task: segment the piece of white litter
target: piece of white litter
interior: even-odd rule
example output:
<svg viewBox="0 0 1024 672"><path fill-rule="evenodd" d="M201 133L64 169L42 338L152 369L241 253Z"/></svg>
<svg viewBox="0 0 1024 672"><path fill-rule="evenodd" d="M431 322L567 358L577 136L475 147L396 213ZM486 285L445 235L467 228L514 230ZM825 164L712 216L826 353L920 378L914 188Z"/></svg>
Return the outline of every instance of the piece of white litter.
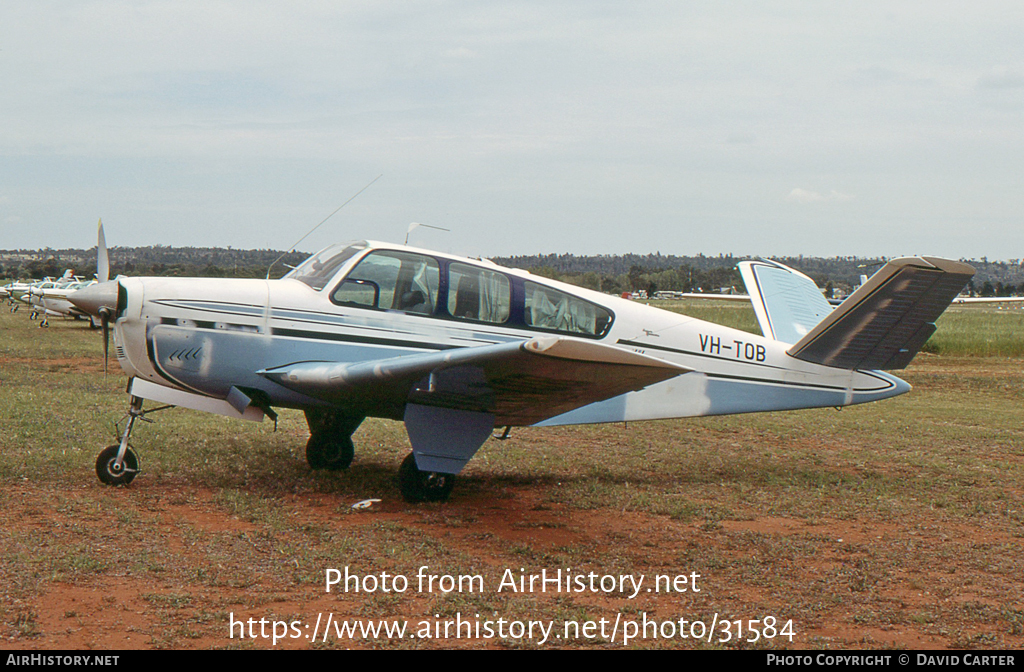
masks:
<svg viewBox="0 0 1024 672"><path fill-rule="evenodd" d="M355 510L360 510L369 509L373 504L378 503L382 501L381 499L368 499L355 503L350 507Z"/></svg>

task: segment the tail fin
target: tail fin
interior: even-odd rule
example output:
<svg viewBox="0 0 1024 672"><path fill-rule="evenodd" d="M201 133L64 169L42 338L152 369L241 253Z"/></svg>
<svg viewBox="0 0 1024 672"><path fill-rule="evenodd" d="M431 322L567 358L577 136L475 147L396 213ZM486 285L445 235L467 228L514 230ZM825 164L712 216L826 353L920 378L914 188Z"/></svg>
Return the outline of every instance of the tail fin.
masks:
<svg viewBox="0 0 1024 672"><path fill-rule="evenodd" d="M960 262L930 257L910 257L891 260L871 277L791 348L787 353L802 360L845 369L897 369L906 367L935 330L935 321L948 306L974 274L974 268Z"/></svg>
<svg viewBox="0 0 1024 672"><path fill-rule="evenodd" d="M800 272L777 262L765 260L742 262L738 265L763 334L768 338L787 343L796 343L832 312L832 308L812 279Z"/></svg>

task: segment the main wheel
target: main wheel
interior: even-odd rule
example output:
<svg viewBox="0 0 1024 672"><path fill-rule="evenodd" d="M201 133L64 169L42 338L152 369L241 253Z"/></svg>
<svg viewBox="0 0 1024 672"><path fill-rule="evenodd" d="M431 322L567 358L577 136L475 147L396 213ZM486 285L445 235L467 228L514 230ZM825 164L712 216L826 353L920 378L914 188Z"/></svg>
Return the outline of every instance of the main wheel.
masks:
<svg viewBox="0 0 1024 672"><path fill-rule="evenodd" d="M407 502L413 503L443 501L447 500L454 486L455 475L436 472L421 471L416 464L414 454L410 453L405 459L400 467L399 474L400 489L403 497Z"/></svg>
<svg viewBox="0 0 1024 672"><path fill-rule="evenodd" d="M120 467L116 467L116 460L120 445L116 444L103 449L97 458L96 469L99 479L105 484L114 486L119 485L127 485L132 481L138 472L138 459L136 454L129 446L126 450Z"/></svg>
<svg viewBox="0 0 1024 672"><path fill-rule="evenodd" d="M306 457L309 465L313 470L324 469L334 471L348 469L354 457L354 446L351 437L313 433L306 445Z"/></svg>

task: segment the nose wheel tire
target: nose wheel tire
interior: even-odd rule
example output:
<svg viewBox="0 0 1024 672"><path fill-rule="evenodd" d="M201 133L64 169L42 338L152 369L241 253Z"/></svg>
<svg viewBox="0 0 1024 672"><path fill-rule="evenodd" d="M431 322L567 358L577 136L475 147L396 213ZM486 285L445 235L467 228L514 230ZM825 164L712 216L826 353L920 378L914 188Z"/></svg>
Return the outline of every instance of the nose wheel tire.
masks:
<svg viewBox="0 0 1024 672"><path fill-rule="evenodd" d="M100 481L107 485L128 485L134 478L139 470L139 465L137 455L130 447L126 449L120 468L115 463L120 446L116 444L103 449L97 458L96 469Z"/></svg>
<svg viewBox="0 0 1024 672"><path fill-rule="evenodd" d="M455 475L437 472L421 471L416 464L414 454L410 453L403 462L399 471L400 490L404 499L411 503L446 501L454 487Z"/></svg>
<svg viewBox="0 0 1024 672"><path fill-rule="evenodd" d="M354 459L354 445L351 437L339 436L326 436L319 434L313 434L307 443L306 450L306 456L309 467L315 470L322 469L333 471L346 470Z"/></svg>

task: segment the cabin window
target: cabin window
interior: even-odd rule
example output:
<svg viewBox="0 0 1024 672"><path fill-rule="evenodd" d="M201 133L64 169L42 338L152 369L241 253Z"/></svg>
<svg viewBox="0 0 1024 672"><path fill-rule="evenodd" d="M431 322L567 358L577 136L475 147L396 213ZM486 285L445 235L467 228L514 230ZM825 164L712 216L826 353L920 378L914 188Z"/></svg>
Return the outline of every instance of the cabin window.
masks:
<svg viewBox="0 0 1024 672"><path fill-rule="evenodd" d="M311 257L283 277L299 280L318 291L323 289L337 273L345 262L352 258L355 254L365 248L365 244L355 245L333 245Z"/></svg>
<svg viewBox="0 0 1024 672"><path fill-rule="evenodd" d="M526 280L525 285L525 309L524 318L527 325L538 329L555 331L563 333L599 336L604 334L611 320L611 314L605 308L554 289Z"/></svg>
<svg viewBox="0 0 1024 672"><path fill-rule="evenodd" d="M381 250L372 253L363 258L341 283L332 295L332 301L338 304L388 310L393 310L426 315L432 314L436 308L440 276L438 262L431 257L399 251Z"/></svg>
<svg viewBox="0 0 1024 672"><path fill-rule="evenodd" d="M507 322L511 309L511 300L510 283L507 277L500 273L460 263L450 263L449 268L448 313L456 318L497 324Z"/></svg>

